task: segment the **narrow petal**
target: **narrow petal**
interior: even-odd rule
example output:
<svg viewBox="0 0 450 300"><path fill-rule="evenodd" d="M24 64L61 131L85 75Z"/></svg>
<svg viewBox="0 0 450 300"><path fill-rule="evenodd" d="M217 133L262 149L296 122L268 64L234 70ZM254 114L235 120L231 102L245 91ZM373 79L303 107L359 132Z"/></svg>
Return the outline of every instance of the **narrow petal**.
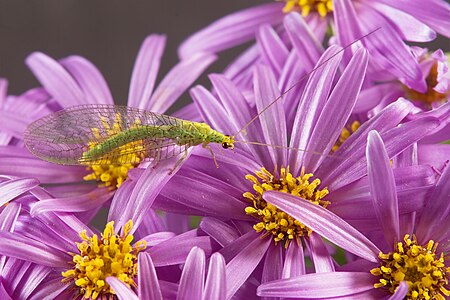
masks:
<svg viewBox="0 0 450 300"><path fill-rule="evenodd" d="M2 205L25 193L30 190L39 185L39 181L33 178L17 178L19 179L14 179L0 183L0 194L1 195L0 205Z"/></svg>
<svg viewBox="0 0 450 300"><path fill-rule="evenodd" d="M305 258L302 245L299 245L295 242L289 244L289 246L286 252L283 269L282 278L289 278L298 276L306 274Z"/></svg>
<svg viewBox="0 0 450 300"><path fill-rule="evenodd" d="M83 212L91 210L100 207L114 196L114 191L108 191L108 188L99 188L101 189L96 189L92 192L85 194L69 197L43 200L36 203L31 209L30 214L33 216L44 213L49 211L60 212Z"/></svg>
<svg viewBox="0 0 450 300"><path fill-rule="evenodd" d="M276 77L278 78L282 70L287 58L289 53L288 50L274 29L270 26L266 24L266 25L261 26L257 34L257 40L258 44L261 49L261 55L264 62L265 63L270 66Z"/></svg>
<svg viewBox="0 0 450 300"><path fill-rule="evenodd" d="M231 243L239 237L239 233L234 228L223 222L217 219L208 217L204 217L201 222L199 226L202 230L210 236L223 247Z"/></svg>
<svg viewBox="0 0 450 300"><path fill-rule="evenodd" d="M292 135L294 121L297 111L293 108L298 106L301 96L302 92L305 88L306 84L306 78L304 78L307 70L305 66L301 63L299 61L298 55L293 51L291 51L284 66L281 74L278 80L278 85L280 90L283 97L282 101L285 109L287 129L288 131L288 135Z"/></svg>
<svg viewBox="0 0 450 300"><path fill-rule="evenodd" d="M438 181L432 194L428 199L428 201L425 205L418 226L417 224L416 235L421 243L425 243L432 239L437 239L446 234L447 230L442 225L445 221L449 219L450 211L449 203L450 191L450 167L448 164L443 171Z"/></svg>
<svg viewBox="0 0 450 300"><path fill-rule="evenodd" d="M105 79L97 68L88 60L80 56L70 56L61 60L60 61L61 65L69 71L85 95L85 98L88 99L89 103L108 104L114 104L114 102L110 91Z"/></svg>
<svg viewBox="0 0 450 300"><path fill-rule="evenodd" d="M412 2L407 0L395 1L393 2L389 0L378 0L388 5L394 7L411 15L429 26L441 34L447 37L450 37L450 8L446 1L438 0L429 0L425 2L421 1L416 1Z"/></svg>
<svg viewBox="0 0 450 300"><path fill-rule="evenodd" d="M255 269L263 257L272 241L270 238L257 238L251 242L244 248L226 265L227 295L226 299L230 299L236 292L240 288Z"/></svg>
<svg viewBox="0 0 450 300"><path fill-rule="evenodd" d="M328 273L314 273L288 279L283 279L260 285L257 291L257 296L268 297L304 298L311 299L318 299L357 295L359 293L373 289L375 277L368 272L332 272Z"/></svg>
<svg viewBox="0 0 450 300"><path fill-rule="evenodd" d="M283 104L281 101L274 102L280 95L275 78L270 69L263 65L257 65L255 69L254 78L254 90L257 110L259 114L262 114L259 120L260 120L266 143L270 145L287 146L287 137L286 122ZM286 159L286 153L285 149L279 148L268 147L272 162L275 169L282 166Z"/></svg>
<svg viewBox="0 0 450 300"><path fill-rule="evenodd" d="M197 247L195 247L190 251L183 269L178 290L177 300L202 299L203 288L205 276L205 269L206 259L204 251Z"/></svg>
<svg viewBox="0 0 450 300"><path fill-rule="evenodd" d="M180 62L175 66L171 70L162 80L143 109L159 113L165 113L175 101L193 84L206 68L210 66L217 58L215 55L203 53L199 53L187 59Z"/></svg>
<svg viewBox="0 0 450 300"><path fill-rule="evenodd" d="M158 232L145 236L138 240L143 240L145 241L147 246L150 247L151 247L155 246L172 238L176 236L176 234L172 232L165 231L159 232Z"/></svg>
<svg viewBox="0 0 450 300"><path fill-rule="evenodd" d="M360 49L355 54L333 90L321 113L310 139L307 148L308 152L305 153L304 164L305 169L309 172L314 172L326 156L319 156L318 158L316 153L329 153L340 134L342 129L347 121L356 102L358 94L364 79L368 61L368 52L364 49Z"/></svg>
<svg viewBox="0 0 450 300"><path fill-rule="evenodd" d="M119 300L139 300L139 297L122 281L116 277L112 276L106 278L106 282L111 286L117 296Z"/></svg>
<svg viewBox="0 0 450 300"><path fill-rule="evenodd" d="M306 70L311 70L315 64L319 59L324 50L319 41L314 34L310 29L302 17L297 13L289 13L284 19L283 23L286 30L289 36L294 48L297 52L298 56L302 59L302 64L306 64L305 65Z"/></svg>
<svg viewBox="0 0 450 300"><path fill-rule="evenodd" d="M154 200L161 190L173 175L177 171L173 170L177 157L173 159L167 159L159 162L156 166L147 168L138 179L131 193L126 209L120 216L118 220L115 220L117 228L121 228L123 226L131 219L134 225L132 231L133 233L139 225L146 212L151 206Z"/></svg>
<svg viewBox="0 0 450 300"><path fill-rule="evenodd" d="M166 36L160 35L152 34L143 41L135 62L131 78L128 99L128 106L145 109L149 104L148 102L153 91L160 64L166 41Z"/></svg>
<svg viewBox="0 0 450 300"><path fill-rule="evenodd" d="M436 33L432 29L416 19L415 17L408 14L402 11L376 1L367 2L367 4L373 7L378 11L385 17L389 18L390 22L394 23L402 37L402 39L412 42L428 42L434 40L436 37Z"/></svg>
<svg viewBox="0 0 450 300"><path fill-rule="evenodd" d="M309 227L314 231L326 238L340 247L358 256L377 263L380 250L363 235L343 220L328 210L321 207L299 197L284 193L271 191L266 191L263 195L264 199L290 215L297 220Z"/></svg>
<svg viewBox="0 0 450 300"><path fill-rule="evenodd" d="M47 266L57 268L67 268L68 266L67 261L71 260L69 255L56 250L48 246L31 239L20 236L16 234L0 231L0 252L2 255L9 256Z"/></svg>
<svg viewBox="0 0 450 300"><path fill-rule="evenodd" d="M3 209L0 214L0 229L4 231L14 232L14 228L18 217L21 210L21 204L16 202L12 202L7 205Z"/></svg>
<svg viewBox="0 0 450 300"><path fill-rule="evenodd" d="M373 205L379 223L382 227L387 245L395 245L401 238L399 228L399 214L397 197L394 176L384 144L379 134L375 131L371 131L368 136L367 151L366 149L368 176Z"/></svg>
<svg viewBox="0 0 450 300"><path fill-rule="evenodd" d="M30 294L32 294L42 283L46 278L48 274L53 270L48 267L40 265L32 264L26 272L26 276L24 276L20 282L20 286L24 288L16 288L13 295L14 299L29 299ZM4 299L1 296L0 299Z"/></svg>
<svg viewBox="0 0 450 300"><path fill-rule="evenodd" d="M408 283L406 281L402 281L398 287L397 288L395 292L392 296L387 299L389 300L400 300L405 299L409 289Z"/></svg>
<svg viewBox="0 0 450 300"><path fill-rule="evenodd" d="M217 20L207 27L191 36L185 41L181 45L178 51L180 58L184 59L191 56L195 53L202 52L209 52L216 53L222 50L230 48L254 38L256 32L261 25L266 23L273 24L280 22L283 16L281 3L269 3L236 12Z"/></svg>
<svg viewBox="0 0 450 300"><path fill-rule="evenodd" d="M307 243L311 258L313 262L315 271L317 273L326 273L335 271L332 258L327 249L321 237L317 233L313 232L307 239Z"/></svg>
<svg viewBox="0 0 450 300"><path fill-rule="evenodd" d="M225 300L227 291L226 286L226 281L225 260L220 254L216 252L211 257L209 262L209 266L208 273L206 281L205 288L203 295L203 300L214 299L221 300Z"/></svg>
<svg viewBox="0 0 450 300"><path fill-rule="evenodd" d="M160 287L155 268L152 261L151 257L148 253L140 252L138 258L138 277L137 281L138 287L138 294L140 299L151 300L161 300L162 296Z"/></svg>
<svg viewBox="0 0 450 300"><path fill-rule="evenodd" d="M261 279L261 283L269 282L275 280L282 278L283 258L283 248L278 245L270 245L268 248L267 253L265 257Z"/></svg>
<svg viewBox="0 0 450 300"><path fill-rule="evenodd" d="M68 107L79 104L85 103L85 96L84 94L72 76L56 61L50 57L40 52L35 52L26 58L26 63L34 74L51 95L64 107Z"/></svg>
<svg viewBox="0 0 450 300"><path fill-rule="evenodd" d="M155 266L165 266L179 264L185 262L188 255L192 247L196 246L202 249L209 255L212 251L212 238L205 236L197 236L197 230L192 230L177 236L167 241L161 243L153 247L147 251L151 256L153 262Z"/></svg>
<svg viewBox="0 0 450 300"><path fill-rule="evenodd" d="M320 68L312 73L309 78L299 104L293 125L290 146L301 149L306 149L309 140L319 117L322 111L330 92L337 69L342 58L342 53L336 54L338 48L332 46L324 53L314 68ZM289 165L294 168L290 171L294 174L298 174L299 170L303 164L303 158L305 153L301 151L291 151L289 154Z"/></svg>
<svg viewBox="0 0 450 300"><path fill-rule="evenodd" d="M27 299L31 300L54 299L64 299L64 297L68 298L72 296L69 291L70 283L62 283L60 278L57 278L49 280L44 284L42 284L37 288L37 292L34 292L32 296Z"/></svg>

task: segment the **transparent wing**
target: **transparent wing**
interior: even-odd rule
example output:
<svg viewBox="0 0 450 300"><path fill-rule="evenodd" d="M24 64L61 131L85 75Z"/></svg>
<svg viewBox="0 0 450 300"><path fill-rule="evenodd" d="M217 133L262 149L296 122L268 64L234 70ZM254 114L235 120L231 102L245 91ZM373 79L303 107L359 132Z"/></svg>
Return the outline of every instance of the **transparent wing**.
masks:
<svg viewBox="0 0 450 300"><path fill-rule="evenodd" d="M141 126L154 126L158 129L162 126L181 126L182 120L168 116L130 107L111 105L85 105L74 107L57 112L40 119L30 124L24 134L25 145L36 156L45 160L61 164L89 165L137 163L145 159L165 159L176 155L186 150L191 144L178 145L170 139L163 137L148 137L115 148L100 157L86 158L83 154L104 141L124 131Z"/></svg>

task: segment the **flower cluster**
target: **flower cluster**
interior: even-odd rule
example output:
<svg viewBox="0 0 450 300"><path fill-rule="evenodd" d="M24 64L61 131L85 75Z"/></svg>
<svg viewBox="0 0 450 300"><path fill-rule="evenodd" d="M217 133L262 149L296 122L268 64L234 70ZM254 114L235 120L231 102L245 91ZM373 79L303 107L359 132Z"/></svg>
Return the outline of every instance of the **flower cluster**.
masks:
<svg viewBox="0 0 450 300"><path fill-rule="evenodd" d="M439 34L450 37L450 5L442 0L406 1L376 0L285 0L249 8L221 18L186 39L179 47L180 60L156 86L156 80L166 37L155 33L144 39L132 73L127 107L115 105L105 80L95 66L83 57L72 56L56 60L40 52L31 53L25 62L42 85L18 95L8 95L6 79L0 79L0 299L331 299L448 299L450 295L450 106L450 75L448 58L442 49L431 51L416 44L430 42ZM248 41L254 41L220 73L209 74L212 88L191 85L217 58L216 53ZM194 102L169 116L163 114L187 91ZM105 207L109 213L104 229L93 228L90 223Z"/></svg>

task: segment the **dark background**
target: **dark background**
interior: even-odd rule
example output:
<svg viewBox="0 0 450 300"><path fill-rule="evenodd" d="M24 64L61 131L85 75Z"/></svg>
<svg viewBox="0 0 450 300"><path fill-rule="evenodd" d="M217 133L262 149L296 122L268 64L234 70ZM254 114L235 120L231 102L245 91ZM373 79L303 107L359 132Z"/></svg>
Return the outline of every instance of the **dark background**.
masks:
<svg viewBox="0 0 450 300"><path fill-rule="evenodd" d="M92 61L100 70L107 80L116 103L125 103L128 92L128 86L134 61L141 43L149 33L167 33L168 39L159 74L160 79L177 61L176 49L179 43L192 33L220 17L240 9L267 2L262 0L218 0L137 1L63 0L30 1L26 0L0 0L0 76L9 79L9 94L18 94L39 84L24 64L24 60L32 51L41 51L55 58L60 58L73 54L81 55ZM234 55L234 51L228 51L207 72L220 71L228 60ZM449 48L449 40L441 37L435 45L429 48L435 49L439 47ZM200 82L208 83L204 75Z"/></svg>

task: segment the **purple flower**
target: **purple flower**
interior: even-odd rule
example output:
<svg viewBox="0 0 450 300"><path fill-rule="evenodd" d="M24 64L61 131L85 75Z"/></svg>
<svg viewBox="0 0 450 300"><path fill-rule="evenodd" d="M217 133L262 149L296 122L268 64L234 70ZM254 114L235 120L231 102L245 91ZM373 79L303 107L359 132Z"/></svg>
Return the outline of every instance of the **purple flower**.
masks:
<svg viewBox="0 0 450 300"><path fill-rule="evenodd" d="M416 112L430 110L438 107L447 102L450 94L450 73L448 70L448 64L447 59L442 50L438 50L430 54L424 49L417 47L412 47L415 58L418 62L424 76L423 80L427 83L427 88L425 92L422 92L409 88L403 84L399 78L387 76L383 82L368 87L361 92L359 100L355 108L354 113L360 113L372 109L375 113L389 104L401 97L408 99L414 103L417 107Z"/></svg>
<svg viewBox="0 0 450 300"><path fill-rule="evenodd" d="M263 284L258 289L258 295L266 297L292 297L297 298L348 297L355 296L367 298L383 298L394 293L393 299L427 299L443 299L449 296L448 283L450 272L448 259L443 256L450 250L449 235L447 230L449 223L449 185L450 167L445 168L423 208L406 214L400 213L393 169L391 167L387 150L378 132L374 131L369 133L367 148L368 175L373 208L377 216L379 227L366 232L366 236L372 236L373 243L343 220L330 212L299 198L276 192L266 192L264 199L295 216L325 238L346 250L364 259L355 261L339 268L337 272L304 275Z"/></svg>
<svg viewBox="0 0 450 300"><path fill-rule="evenodd" d="M197 247L193 247L189 254L184 265L180 281L178 285L162 281L158 282L158 278L150 255L143 253L139 253L138 278L138 285L137 294L135 293L120 280L115 277L111 277L106 280L112 287L115 291L118 299L175 299L226 299L225 262L222 256L216 252L210 257L208 271L206 274L206 261L205 252Z"/></svg>
<svg viewBox="0 0 450 300"><path fill-rule="evenodd" d="M43 201L34 207L33 213L40 213L49 210L72 212L89 211L95 208L99 208L114 195L107 190L116 189L127 179L128 171L138 165L128 164L119 166L113 165L101 165L89 167L90 174L82 167L72 167L50 164L34 158L23 147L23 132L29 122L65 107L83 104L113 104L113 99L103 76L91 62L80 56L71 56L57 61L42 53L36 52L29 56L26 62L45 89L34 89L18 97L10 96L3 101L0 113L2 125L2 136L8 135L8 142L1 149L1 158L0 174L7 174L37 178L44 184L66 183L79 182L75 185L67 185L49 188L53 195L59 196L49 201ZM165 43L165 37L161 35L151 35L145 39L139 52L131 78L128 105L161 113L165 112L217 57L210 54L198 54L181 61L164 77L155 89L155 83ZM99 182L99 189L92 185L78 184L84 180L95 180ZM192 109L187 108L178 113L181 117L185 114L191 116ZM0 87L3 96L5 89L5 84L2 80Z"/></svg>
<svg viewBox="0 0 450 300"><path fill-rule="evenodd" d="M203 248L209 256L213 250L213 244L210 237L198 235L196 230L186 232L178 236L172 233L152 228L152 223L162 222L156 214L148 214L142 227L133 229L140 237L140 241L133 244L132 221L127 222L123 227L121 234L115 232L113 220L107 224L102 234L90 229L74 215L49 212L40 214L35 217L30 217L29 210L37 203L37 199L49 198L48 192L37 186L37 179L12 178L0 183L0 195L11 202L7 207L3 206L0 215L0 222L3 228L0 232L0 246L2 281L5 291L10 295L31 295L31 299L53 298L58 297L95 299L111 295L111 290L105 279L111 276L116 277L132 288L136 287L135 278L137 274L138 253L144 251L150 255L162 279L172 282L177 282L180 276L176 265L184 262L191 248L195 245ZM28 288L17 285L15 275L24 277L20 282L31 284ZM19 272L28 270L30 274L24 274Z"/></svg>
<svg viewBox="0 0 450 300"><path fill-rule="evenodd" d="M439 124L439 120L432 117L424 117L400 126L396 127L414 107L409 102L402 100L397 101L367 122L357 131L332 155L324 154L330 152L347 120L353 108L364 77L368 59L367 52L361 48L355 55L335 85L334 76L339 64L339 59L334 59L310 76L291 121L287 118L294 106L284 106L282 100L275 104L245 129L245 134L235 136L242 142L236 142L235 154L214 152L221 168L215 169L208 151L197 148L180 170L161 191L153 207L164 210L195 215L210 216L201 223L200 228L214 238L223 248L220 252L226 260L228 298L236 293L244 293L252 289L252 282L265 282L305 273L304 255L301 243L306 243L317 273L334 270L332 259L319 236L284 212L278 210L264 201L262 195L271 189L284 191L308 199L318 205L325 206L361 228L369 227L376 222L376 216L369 211L356 211L347 209L357 201L362 206L370 204L365 155L366 137L370 130L379 129L389 145L389 156L394 157L415 142L433 131ZM217 97L201 87L196 87L190 92L205 121L224 133L235 133L241 130L256 113L261 111L279 95L275 78L267 66L257 64L255 68L254 93L246 98L226 77L216 74L210 76ZM423 205L423 195L428 192L434 183L434 172L429 166L414 166L398 170L400 180L395 183L402 196L402 213ZM421 191L420 197L406 204L405 199L412 190ZM324 60L337 51L336 46L326 51L320 61ZM254 145L250 142L274 145L279 147ZM240 274L236 279L230 280L228 274ZM256 108L250 104L254 99Z"/></svg>
<svg viewBox="0 0 450 300"><path fill-rule="evenodd" d="M408 47L404 44L403 40L418 42L428 42L436 37L436 31L446 36L450 36L450 6L442 0L418 1L411 3L404 1L391 1L387 0L367 1L362 0L356 1L342 0L332 1L287 1L284 11L301 11L306 21L321 42L324 37L329 22L335 28L338 42L342 46L381 26L381 31L366 38L362 42L371 52L373 59L370 66L370 70L376 70L380 77L387 71L403 79L408 86L422 92L426 91L426 86L422 79L422 73ZM243 10L224 17L216 21L188 38L179 48L179 57L188 57L194 53L203 52L217 52L237 45L255 38L259 27L264 24L270 24L276 26L281 20L281 6L275 3Z"/></svg>

